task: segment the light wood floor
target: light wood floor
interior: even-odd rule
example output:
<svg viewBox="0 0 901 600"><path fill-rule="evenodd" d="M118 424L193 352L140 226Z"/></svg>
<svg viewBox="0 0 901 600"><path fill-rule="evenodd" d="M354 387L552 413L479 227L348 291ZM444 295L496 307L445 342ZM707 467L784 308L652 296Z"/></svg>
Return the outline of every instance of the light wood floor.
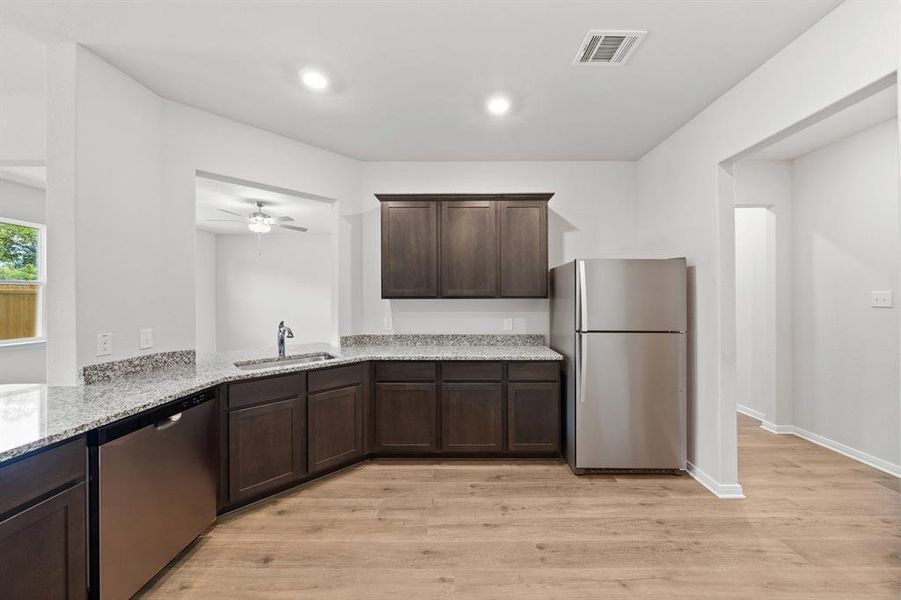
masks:
<svg viewBox="0 0 901 600"><path fill-rule="evenodd" d="M793 436L776 436L762 431L753 420L739 416L739 469L747 500L717 500L688 476L573 476L564 465L550 462L378 463L364 465L222 519L144 592L144 598L456 599L460 598L534 600L647 598L672 599L901 599L901 500L899 480Z"/></svg>

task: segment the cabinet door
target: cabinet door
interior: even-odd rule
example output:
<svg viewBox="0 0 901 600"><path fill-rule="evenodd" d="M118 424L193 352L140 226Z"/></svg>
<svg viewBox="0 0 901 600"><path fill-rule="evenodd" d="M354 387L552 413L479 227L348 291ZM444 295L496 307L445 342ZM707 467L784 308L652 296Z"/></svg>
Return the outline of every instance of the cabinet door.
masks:
<svg viewBox="0 0 901 600"><path fill-rule="evenodd" d="M442 449L449 452L498 452L503 450L503 423L502 419L503 387L502 383L443 383L441 388L442 416Z"/></svg>
<svg viewBox="0 0 901 600"><path fill-rule="evenodd" d="M500 297L547 297L548 293L547 206L547 202L519 201L498 201L500 241Z"/></svg>
<svg viewBox="0 0 901 600"><path fill-rule="evenodd" d="M436 383L377 383L376 387L375 408L376 443L379 451L391 453L424 453L436 451L436 403Z"/></svg>
<svg viewBox="0 0 901 600"><path fill-rule="evenodd" d="M508 442L510 451L527 453L538 452L558 452L560 445L560 393L558 384L549 382L510 382L508 386Z"/></svg>
<svg viewBox="0 0 901 600"><path fill-rule="evenodd" d="M334 390L309 395L309 467L313 474L342 464L349 463L362 455L363 441L363 386L359 384Z"/></svg>
<svg viewBox="0 0 901 600"><path fill-rule="evenodd" d="M36 600L82 599L86 598L86 526L85 485L81 483L0 522L0 597Z"/></svg>
<svg viewBox="0 0 901 600"><path fill-rule="evenodd" d="M496 201L442 201L441 228L442 244L441 263L442 267L441 292L442 297L495 297L497 293L497 252Z"/></svg>
<svg viewBox="0 0 901 600"><path fill-rule="evenodd" d="M382 298L414 297L425 298L438 296L438 203L425 201L391 201L381 203L381 224Z"/></svg>
<svg viewBox="0 0 901 600"><path fill-rule="evenodd" d="M306 455L305 397L300 396L228 412L229 435L229 502L234 503L254 497L297 480L306 474Z"/></svg>

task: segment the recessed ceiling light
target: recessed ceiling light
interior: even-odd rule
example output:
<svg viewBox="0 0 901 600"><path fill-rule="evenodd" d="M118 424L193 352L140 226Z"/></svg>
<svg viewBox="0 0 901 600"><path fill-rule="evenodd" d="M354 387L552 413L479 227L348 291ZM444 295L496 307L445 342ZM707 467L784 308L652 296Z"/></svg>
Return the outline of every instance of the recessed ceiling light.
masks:
<svg viewBox="0 0 901 600"><path fill-rule="evenodd" d="M300 73L300 80L309 88L315 90L323 90L327 88L329 84L328 78L321 72L313 69L303 69Z"/></svg>
<svg viewBox="0 0 901 600"><path fill-rule="evenodd" d="M499 116L506 114L511 109L511 102L509 98L502 95L495 95L488 99L486 103L486 108L488 112L494 115Z"/></svg>

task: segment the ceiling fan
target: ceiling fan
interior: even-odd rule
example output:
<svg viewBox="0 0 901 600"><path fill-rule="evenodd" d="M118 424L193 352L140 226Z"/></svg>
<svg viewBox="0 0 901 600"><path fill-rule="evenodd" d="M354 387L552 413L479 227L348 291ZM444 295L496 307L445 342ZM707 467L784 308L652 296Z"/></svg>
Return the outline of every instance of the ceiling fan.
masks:
<svg viewBox="0 0 901 600"><path fill-rule="evenodd" d="M217 210L240 218L242 220L234 219L207 219L207 221L224 222L240 222L245 223L250 231L259 234L268 233L272 227L277 227L294 231L305 232L309 230L307 228L290 224L294 219L288 216L275 217L263 211L264 201L255 201L256 210L252 212L246 217L239 213L225 209L218 208Z"/></svg>

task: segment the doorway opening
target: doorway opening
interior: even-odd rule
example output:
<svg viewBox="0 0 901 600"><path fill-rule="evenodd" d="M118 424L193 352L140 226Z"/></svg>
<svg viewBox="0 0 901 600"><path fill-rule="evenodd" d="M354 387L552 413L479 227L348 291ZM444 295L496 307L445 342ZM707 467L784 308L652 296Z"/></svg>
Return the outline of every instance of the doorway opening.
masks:
<svg viewBox="0 0 901 600"><path fill-rule="evenodd" d="M723 223L729 230L721 240L721 249L728 245L723 275L733 277L734 297L724 300L724 319L733 318L734 345L732 390L741 423L738 436L753 418L768 432L798 436L901 478L901 320L895 303L901 269L901 235L899 203L899 141L897 80L894 74L723 163ZM748 462L739 454L739 476ZM781 456L781 462L802 459Z"/></svg>
<svg viewBox="0 0 901 600"><path fill-rule="evenodd" d="M195 243L195 339L198 353L247 350L256 352L260 357L276 354L276 330L282 321L294 331L288 346L315 343L335 343L337 339L337 202L328 198L207 172L198 172L195 181L196 200Z"/></svg>

